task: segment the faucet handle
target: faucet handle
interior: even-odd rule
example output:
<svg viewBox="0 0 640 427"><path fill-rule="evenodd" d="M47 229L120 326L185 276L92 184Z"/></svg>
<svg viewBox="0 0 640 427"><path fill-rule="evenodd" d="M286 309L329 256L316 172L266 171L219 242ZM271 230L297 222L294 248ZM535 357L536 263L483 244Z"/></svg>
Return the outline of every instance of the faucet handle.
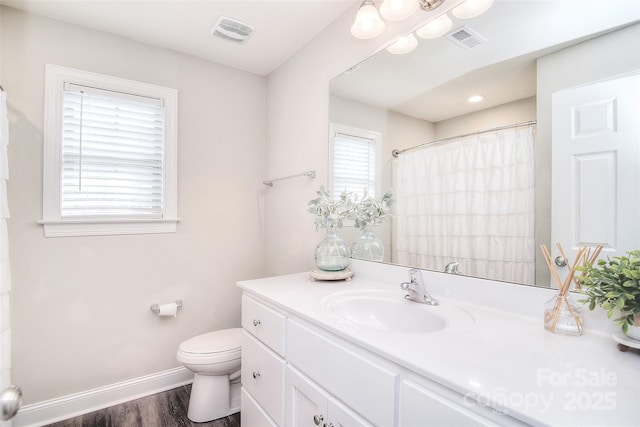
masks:
<svg viewBox="0 0 640 427"><path fill-rule="evenodd" d="M421 270L417 269L410 269L409 272L410 281L413 283L423 283L423 279Z"/></svg>

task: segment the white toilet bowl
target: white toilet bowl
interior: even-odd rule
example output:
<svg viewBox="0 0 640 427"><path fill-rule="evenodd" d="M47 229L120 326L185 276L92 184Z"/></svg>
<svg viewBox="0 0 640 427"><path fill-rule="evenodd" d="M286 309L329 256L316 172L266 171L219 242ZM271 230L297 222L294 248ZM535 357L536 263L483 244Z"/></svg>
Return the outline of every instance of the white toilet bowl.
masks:
<svg viewBox="0 0 640 427"><path fill-rule="evenodd" d="M235 328L211 332L196 336L181 343L177 352L177 360L195 374L190 396L187 418L195 422L205 422L224 417L240 411L240 375L242 328Z"/></svg>

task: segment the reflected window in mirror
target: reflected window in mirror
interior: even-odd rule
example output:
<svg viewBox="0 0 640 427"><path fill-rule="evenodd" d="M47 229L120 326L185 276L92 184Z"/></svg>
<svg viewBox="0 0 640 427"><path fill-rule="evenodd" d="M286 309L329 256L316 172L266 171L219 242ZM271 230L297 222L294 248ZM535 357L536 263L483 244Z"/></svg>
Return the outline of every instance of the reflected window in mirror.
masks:
<svg viewBox="0 0 640 427"><path fill-rule="evenodd" d="M330 143L329 186L333 191L335 198L339 196L344 190L355 194L361 199L365 193L376 197L380 192L380 183L381 133L373 131L340 124L332 123L330 127Z"/></svg>

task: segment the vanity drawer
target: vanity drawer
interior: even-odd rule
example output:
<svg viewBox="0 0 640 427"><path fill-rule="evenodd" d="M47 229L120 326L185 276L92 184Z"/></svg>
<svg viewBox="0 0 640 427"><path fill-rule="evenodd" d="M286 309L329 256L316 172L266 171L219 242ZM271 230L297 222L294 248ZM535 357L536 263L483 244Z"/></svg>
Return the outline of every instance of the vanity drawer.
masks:
<svg viewBox="0 0 640 427"><path fill-rule="evenodd" d="M278 425L283 425L284 409L284 372L285 362L268 348L244 330L242 345L241 378L243 387Z"/></svg>
<svg viewBox="0 0 640 427"><path fill-rule="evenodd" d="M295 321L287 320L287 361L350 408L374 424L381 426L395 426L395 407L396 385L399 375L371 360L370 356L366 358L357 353L357 349L353 349L332 340L328 340L310 328Z"/></svg>
<svg viewBox="0 0 640 427"><path fill-rule="evenodd" d="M245 295L242 295L242 326L244 330L249 332L281 356L284 356L284 351L285 327L286 317L280 313L268 307Z"/></svg>

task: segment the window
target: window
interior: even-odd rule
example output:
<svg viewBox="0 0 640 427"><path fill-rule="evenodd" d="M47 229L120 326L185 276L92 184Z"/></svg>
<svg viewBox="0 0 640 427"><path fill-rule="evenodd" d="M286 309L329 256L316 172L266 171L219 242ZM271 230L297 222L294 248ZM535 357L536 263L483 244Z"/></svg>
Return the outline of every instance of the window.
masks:
<svg viewBox="0 0 640 427"><path fill-rule="evenodd" d="M337 124L332 124L330 142L331 150L330 185L336 198L345 190L356 194L361 198L365 190L369 195L376 196L379 192L379 181L380 169L379 165L380 157L381 133Z"/></svg>
<svg viewBox="0 0 640 427"><path fill-rule="evenodd" d="M46 67L43 221L45 237L88 235L155 233L175 232L177 221L176 127L177 121L177 90L51 65Z"/></svg>

